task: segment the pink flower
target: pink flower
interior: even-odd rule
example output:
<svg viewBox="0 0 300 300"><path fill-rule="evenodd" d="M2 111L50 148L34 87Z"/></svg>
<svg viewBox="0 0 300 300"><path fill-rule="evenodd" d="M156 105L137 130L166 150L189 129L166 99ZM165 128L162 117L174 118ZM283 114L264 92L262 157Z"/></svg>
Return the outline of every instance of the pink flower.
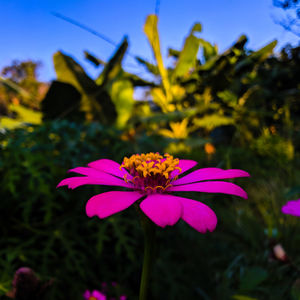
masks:
<svg viewBox="0 0 300 300"><path fill-rule="evenodd" d="M287 214L289 214L295 216L300 217L300 199L296 200L288 201L282 208L282 213Z"/></svg>
<svg viewBox="0 0 300 300"><path fill-rule="evenodd" d="M191 160L180 160L168 154L163 156L158 153L147 153L149 154L133 155L129 158L125 157L121 165L114 161L107 159L102 159L89 163L87 167L78 167L68 171L80 174L85 176L67 178L58 183L58 187L67 185L71 189L88 184L118 186L130 189L132 191L112 191L103 193L90 198L86 205L86 212L89 217L97 216L100 218L105 218L127 208L134 203L137 202L144 214L156 224L161 227L168 225L174 225L181 218L192 227L198 231L204 234L207 230L212 231L216 228L217 220L215 213L207 206L201 202L177 196L171 195L172 192L189 191L193 191L211 193L221 193L239 196L246 199L247 195L243 189L232 183L217 180L239 177L246 177L250 176L246 171L236 169L224 170L217 168L207 168L199 169L179 178L178 176L194 167L198 162Z"/></svg>
<svg viewBox="0 0 300 300"><path fill-rule="evenodd" d="M84 299L87 300L106 300L106 296L99 291L95 290L91 292L88 290L87 289L83 295Z"/></svg>

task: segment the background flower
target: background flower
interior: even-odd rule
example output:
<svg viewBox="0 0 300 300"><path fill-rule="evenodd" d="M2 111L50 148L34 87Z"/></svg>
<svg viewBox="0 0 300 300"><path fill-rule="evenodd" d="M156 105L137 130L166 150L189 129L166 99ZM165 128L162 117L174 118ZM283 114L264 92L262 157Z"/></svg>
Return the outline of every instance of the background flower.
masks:
<svg viewBox="0 0 300 300"><path fill-rule="evenodd" d="M296 200L288 201L282 208L282 212L285 214L289 214L295 216L300 217L300 199Z"/></svg>
<svg viewBox="0 0 300 300"><path fill-rule="evenodd" d="M94 290L91 292L88 290L87 289L83 295L84 299L87 300L106 300L106 296L104 294L97 290Z"/></svg>

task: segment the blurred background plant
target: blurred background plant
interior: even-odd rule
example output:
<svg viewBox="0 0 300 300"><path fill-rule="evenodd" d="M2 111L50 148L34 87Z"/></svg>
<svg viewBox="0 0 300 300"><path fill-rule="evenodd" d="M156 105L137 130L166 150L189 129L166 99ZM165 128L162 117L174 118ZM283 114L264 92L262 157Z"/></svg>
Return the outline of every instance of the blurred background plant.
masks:
<svg viewBox="0 0 300 300"><path fill-rule="evenodd" d="M300 223L298 219L281 214L281 206L288 200L300 196L299 167L299 147L300 47L285 46L280 52L274 53L275 40L257 51L247 49L247 36L240 36L227 51L220 53L217 46L202 38L202 24L194 24L184 41L182 49L168 49L173 64L167 67L162 59L156 14L146 19L144 30L156 61L152 63L141 57L135 57L136 61L145 67L148 75L144 78L125 71L122 66L124 57L128 52L128 40L125 36L107 63L86 51L85 56L99 71L99 75L93 80L72 57L62 52L55 53L53 57L57 78L50 86L37 80L38 63L31 61L14 63L3 70L0 79L1 130L0 137L1 230L0 247L0 293L5 294L11 289L11 277L20 266L27 265L37 272L43 280L55 279L48 299L81 299L84 289L97 289L100 281L119 282L119 293L136 300L143 250L142 237L134 210L130 209L104 220L86 218L84 200L106 188L92 187L70 191L54 189L64 176L66 170L100 158L110 158L117 161L133 153L148 152L168 152L179 157L197 160L201 167L239 168L249 171L253 179L240 182L250 196L246 202L226 195L221 199L195 193L193 197L207 203L216 211L219 221L216 231L212 234L200 235L182 223L158 232L160 247L151 290L151 299L229 299L244 300L267 299L299 299L300 259L299 255ZM280 243L288 259L279 259L274 249ZM140 101L134 100L138 89Z"/></svg>

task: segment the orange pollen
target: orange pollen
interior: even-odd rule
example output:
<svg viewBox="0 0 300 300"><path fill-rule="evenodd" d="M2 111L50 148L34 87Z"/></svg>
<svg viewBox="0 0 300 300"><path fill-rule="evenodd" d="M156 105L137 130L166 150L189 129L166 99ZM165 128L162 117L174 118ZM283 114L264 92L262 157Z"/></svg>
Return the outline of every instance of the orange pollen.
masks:
<svg viewBox="0 0 300 300"><path fill-rule="evenodd" d="M180 174L181 170L179 166L179 159L172 156L173 155L165 154L163 156L158 153L151 152L146 154L134 154L129 158L125 157L119 169L125 168L133 178L129 180L127 175L124 175L124 180L127 182L132 182L135 186L136 189L148 193L164 192L168 187L173 185L170 183L176 178L171 176L171 173L176 170L178 170Z"/></svg>

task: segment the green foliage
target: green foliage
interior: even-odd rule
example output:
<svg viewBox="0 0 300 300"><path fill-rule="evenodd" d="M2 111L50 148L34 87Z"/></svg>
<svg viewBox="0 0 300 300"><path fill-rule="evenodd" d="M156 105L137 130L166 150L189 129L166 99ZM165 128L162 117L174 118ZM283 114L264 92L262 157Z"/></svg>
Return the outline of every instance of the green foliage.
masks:
<svg viewBox="0 0 300 300"><path fill-rule="evenodd" d="M112 281L127 282L128 274L132 274L133 270L138 274L139 266L132 263L136 257L141 260L142 256L137 254L135 246L142 239L138 230L138 220L130 217L121 218L115 217L111 218L106 222L99 222L94 219L89 220L85 215L84 206L89 197L104 190L97 188L86 189L73 193L62 189L56 190L57 183L66 176L67 169L104 157L108 157L120 160L124 156L134 152L146 151L133 144L129 144L120 140L120 132L97 125L84 126L63 121L46 124L33 130L19 129L1 135L1 157L0 161L2 210L1 227L1 258L0 263L2 272L1 284L7 287L13 275L18 266L26 265L33 268L44 278L55 278L57 286L53 292L54 299L65 299L66 294L75 299L80 299L82 293L87 287L99 285L101 281ZM74 274L81 280L74 286ZM124 272L125 265L129 265L128 270ZM59 291L67 291L65 295ZM115 258L119 256L119 263Z"/></svg>
<svg viewBox="0 0 300 300"><path fill-rule="evenodd" d="M97 120L104 124L112 124L119 128L124 128L132 114L134 102L133 95L133 85L132 81L136 82L137 78L133 76L129 76L122 70L122 61L128 46L127 38L124 39L110 60L106 64L90 54L86 54L87 58L94 63L104 65L103 70L96 80L92 80L85 72L81 66L72 58L61 52L55 53L53 59L58 81L70 84L81 94L80 110L85 113L86 120ZM74 101L73 105L69 104L73 113L78 111L77 105ZM52 116L51 107L44 107L44 113ZM59 98L60 91L56 90ZM56 117L60 117L59 113Z"/></svg>
<svg viewBox="0 0 300 300"><path fill-rule="evenodd" d="M94 123L83 125L60 120L27 129L16 129L0 135L1 154L0 167L2 210L0 248L0 261L1 271L0 284L3 294L9 289L14 271L19 267L26 265L36 270L42 279L56 279L49 299L79 299L86 288L97 289L102 281L118 281L123 291L131 299L136 299L143 253L143 238L136 212L133 208L103 220L87 218L84 209L85 203L91 196L109 189L95 186L80 188L73 191L55 187L60 180L66 177L66 170L102 158L110 158L120 162L123 157L130 154L151 151L164 152L171 140L139 132L129 142L123 132ZM295 265L299 265L298 249L300 224L295 218L282 216L279 209L285 201L283 191L297 185L298 171L286 173L287 165L280 167L272 165L273 159L258 158L249 148L220 147L212 160L207 160L202 143L194 144L193 152L182 149L178 156L197 160L201 166L215 166L247 169L252 174L254 181L238 180L250 195L247 201L228 196L190 194L186 196L206 203L215 210L219 221L216 231L211 234L201 235L182 222L171 228L157 230L159 245L151 289L153 299L202 299L247 299L242 297L257 299L289 299L292 286L298 275L293 266L270 258L272 254L272 245L278 241L282 244ZM269 227L277 235L269 234ZM278 290L278 281L283 286ZM74 274L76 274L76 285L74 285Z"/></svg>
<svg viewBox="0 0 300 300"><path fill-rule="evenodd" d="M9 108L11 112L15 113L15 118L3 117L0 120L0 129L5 129L3 128L11 129L29 124L40 124L41 122L41 113L27 108L21 105L15 105L11 104Z"/></svg>

